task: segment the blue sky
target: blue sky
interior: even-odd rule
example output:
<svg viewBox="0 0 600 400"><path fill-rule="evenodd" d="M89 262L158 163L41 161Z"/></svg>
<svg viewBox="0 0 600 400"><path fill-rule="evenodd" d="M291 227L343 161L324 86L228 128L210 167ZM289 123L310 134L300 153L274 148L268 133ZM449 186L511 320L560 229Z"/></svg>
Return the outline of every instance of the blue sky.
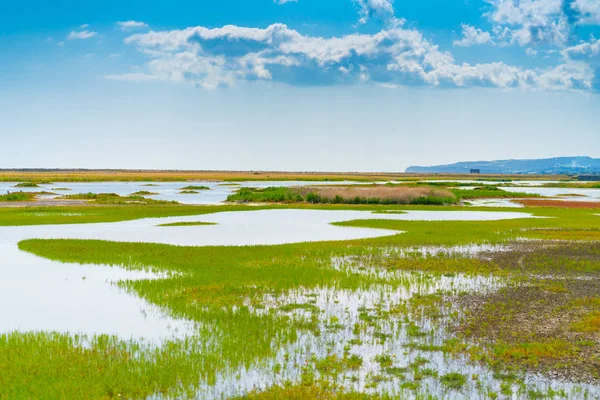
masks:
<svg viewBox="0 0 600 400"><path fill-rule="evenodd" d="M1 7L0 20L0 130L4 147L0 167L135 168L400 171L409 165L445 163L462 160L545 157L567 155L600 155L600 0L317 0L123 1L97 1L12 2Z"/></svg>

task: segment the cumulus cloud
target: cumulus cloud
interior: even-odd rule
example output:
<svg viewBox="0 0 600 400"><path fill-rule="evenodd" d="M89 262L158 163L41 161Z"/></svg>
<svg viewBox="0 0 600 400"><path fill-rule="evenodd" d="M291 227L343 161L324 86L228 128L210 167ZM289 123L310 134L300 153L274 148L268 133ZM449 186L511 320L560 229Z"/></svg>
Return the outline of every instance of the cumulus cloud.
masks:
<svg viewBox="0 0 600 400"><path fill-rule="evenodd" d="M97 35L97 32L86 30L81 30L79 31L71 31L67 37L67 40L83 40L91 38Z"/></svg>
<svg viewBox="0 0 600 400"><path fill-rule="evenodd" d="M485 0L492 6L492 10L486 14L490 21L495 24L494 31L498 39L505 41L505 44L517 44L523 46L540 43L546 44L563 45L567 42L569 33L569 16L565 13L564 0Z"/></svg>
<svg viewBox="0 0 600 400"><path fill-rule="evenodd" d="M125 39L125 43L133 45L150 59L133 73L110 75L109 79L138 81L157 80L194 84L205 89L231 86L240 81L273 81L296 85L324 85L369 82L390 87L397 85L422 85L456 87L483 86L506 88L565 90L590 89L594 77L593 70L585 63L573 60L551 69L525 69L500 62L479 64L457 63L449 52L442 51L415 29L406 29L397 26L388 28L374 34L353 34L337 37L321 37L304 35L282 24L274 24L262 29L230 25L213 29L200 26L168 31L154 31L131 35Z"/></svg>
<svg viewBox="0 0 600 400"><path fill-rule="evenodd" d="M117 22L117 24L120 28L120 29L124 31L128 31L138 29L147 28L148 26L146 23L132 20L128 20L130 21L121 21Z"/></svg>
<svg viewBox="0 0 600 400"><path fill-rule="evenodd" d="M579 22L583 24L592 24L596 25L600 24L600 1L596 0L574 0L571 7L579 13Z"/></svg>
<svg viewBox="0 0 600 400"><path fill-rule="evenodd" d="M563 50L563 55L571 59L582 59L594 57L600 55L600 39L593 39L588 42L584 42L574 46L568 47Z"/></svg>
<svg viewBox="0 0 600 400"><path fill-rule="evenodd" d="M393 5L393 0L352 0L358 8L359 18L359 24L366 24L370 18L374 17L390 25L400 25L405 21L395 17L395 13Z"/></svg>
<svg viewBox="0 0 600 400"><path fill-rule="evenodd" d="M482 30L470 25L462 24L462 39L454 41L453 44L456 46L466 46L479 45L493 42L492 41L492 38L490 33Z"/></svg>

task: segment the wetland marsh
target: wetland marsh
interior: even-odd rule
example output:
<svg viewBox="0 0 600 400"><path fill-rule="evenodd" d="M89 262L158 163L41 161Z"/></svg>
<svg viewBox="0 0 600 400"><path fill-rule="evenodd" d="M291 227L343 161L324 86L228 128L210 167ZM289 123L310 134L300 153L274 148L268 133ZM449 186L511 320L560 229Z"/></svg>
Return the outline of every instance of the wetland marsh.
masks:
<svg viewBox="0 0 600 400"><path fill-rule="evenodd" d="M0 252L3 257L0 291L0 398L242 398L271 399L294 398L533 398L598 398L600 394L598 322L600 255L598 248L600 218L597 210L530 206L513 209L482 204L476 209L466 204L438 205L359 204L302 201L248 205L232 204L198 206L167 202L98 202L90 198L89 204L0 208ZM208 187L188 196L202 196L219 191L219 202L249 186L262 190L279 184L271 182L230 186L207 182L101 183L72 184L60 182L40 185L67 188L69 194L83 195L98 184L97 192L148 197L186 190L186 186ZM279 187L307 187L306 182L286 182ZM454 194L455 186L432 188Z"/></svg>

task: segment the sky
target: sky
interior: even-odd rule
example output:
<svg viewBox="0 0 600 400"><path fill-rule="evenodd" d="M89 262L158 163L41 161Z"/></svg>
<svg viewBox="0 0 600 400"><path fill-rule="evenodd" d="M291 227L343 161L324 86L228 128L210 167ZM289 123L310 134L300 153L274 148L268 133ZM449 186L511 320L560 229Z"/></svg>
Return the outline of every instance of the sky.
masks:
<svg viewBox="0 0 600 400"><path fill-rule="evenodd" d="M444 164L458 161L586 155L600 158L600 0L172 0L34 1L3 3L0 21L0 168L137 168L160 169L328 171L402 171L410 165Z"/></svg>

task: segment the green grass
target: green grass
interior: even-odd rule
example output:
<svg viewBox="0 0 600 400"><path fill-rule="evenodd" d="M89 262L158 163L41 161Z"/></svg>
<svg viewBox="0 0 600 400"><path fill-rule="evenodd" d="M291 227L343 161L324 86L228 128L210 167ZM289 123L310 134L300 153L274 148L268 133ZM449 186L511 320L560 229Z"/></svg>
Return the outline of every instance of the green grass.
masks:
<svg viewBox="0 0 600 400"><path fill-rule="evenodd" d="M541 197L536 194L532 194L521 192L511 192L505 191L499 188L491 186L485 186L483 187L478 187L472 190L455 189L451 189L451 191L458 199L463 200L468 200L484 198L522 198Z"/></svg>
<svg viewBox="0 0 600 400"><path fill-rule="evenodd" d="M87 200L99 204L127 205L128 204L177 204L177 202L171 201L156 200L144 197L141 195L135 193L129 196L123 196L113 193L84 193L80 194L63 195L61 199L70 200ZM151 192L142 192L146 194Z"/></svg>
<svg viewBox="0 0 600 400"><path fill-rule="evenodd" d="M0 202L6 202L27 201L31 201L35 198L35 194L34 193L24 192L14 192L12 193L0 195Z"/></svg>
<svg viewBox="0 0 600 400"><path fill-rule="evenodd" d="M14 187L23 188L34 188L41 187L35 182L22 182L15 185L14 186Z"/></svg>
<svg viewBox="0 0 600 400"><path fill-rule="evenodd" d="M400 200L358 197L346 198L339 196L332 198L323 197L316 193L311 192L304 194L296 188L274 187L269 187L267 188L242 188L232 195L228 196L227 201L243 203L251 202L256 203L299 203L304 202L314 204L333 204L374 205L381 204L388 205L401 204L424 205L447 205L456 203L456 199L452 197L432 196L423 196L407 200Z"/></svg>
<svg viewBox="0 0 600 400"><path fill-rule="evenodd" d="M131 194L130 196L143 196L156 195L159 193L153 192L142 190L143 191L138 191Z"/></svg>
<svg viewBox="0 0 600 400"><path fill-rule="evenodd" d="M163 227L167 227L188 226L204 226L217 225L216 223L208 222L174 222L176 223L172 223L160 224L156 226Z"/></svg>
<svg viewBox="0 0 600 400"><path fill-rule="evenodd" d="M182 188L179 190L194 190L192 191L201 190L210 190L210 188L206 186L190 185Z"/></svg>
<svg viewBox="0 0 600 400"><path fill-rule="evenodd" d="M199 381L213 382L221 370L254 364L270 357L283 345L295 341L302 332L312 332L314 328L310 318L298 320L291 317L294 312L317 313L310 303L292 304L259 314L251 311L250 306L261 307L263 297L281 295L300 288L307 290L327 287L336 291L364 289L384 283L392 287L402 287L406 282L350 270L337 270L329 267L332 256L374 257L389 246L453 245L477 243L502 243L520 237L535 237L541 230L596 229L599 219L589 210L532 208L525 211L550 218L495 221L405 221L363 220L344 222L336 225L380 228L405 232L397 235L373 239L266 246L224 247L186 247L154 244L77 240L29 240L19 243L20 250L57 261L120 266L130 269L148 268L173 273L169 279L122 282L121 286L167 311L170 315L201 322L203 328L194 338L171 342L157 348L146 348L105 337L96 338L86 347L72 335L44 333L15 333L0 335L0 397L15 398L113 398L142 398L159 393L175 397L190 397ZM0 210L0 225L118 221L138 218L206 214L221 211L242 211L285 207L208 206L204 207L149 203L121 206L114 205ZM411 271L431 277L463 272L469 274L498 274L498 267L488 260L470 261L459 258L430 260L418 258L379 264L381 269ZM264 392L253 392L247 398L304 398L350 396L366 397L337 390L307 374L303 383L276 386ZM311 363L313 370L334 379L340 373L361 367L363 361L349 352L343 357L326 356ZM379 211L430 210L461 210L454 207L309 204L295 207L315 209L349 209ZM431 308L440 311L443 301L441 294L416 298L406 305L407 314L400 312L401 319ZM357 331L370 329L391 318L390 312L375 309L364 311ZM440 383L449 389L460 390L467 384L466 377L457 372L439 376ZM497 348L500 358L514 359L529 348ZM400 371L389 354L383 354L376 360L386 371ZM428 335L410 322L414 340L425 340ZM415 367L422 376L436 377L435 371L419 369ZM419 390L419 382L407 382L406 390ZM382 377L374 376L372 384L376 385ZM213 333L218 331L218 341L211 340ZM80 215L65 216L69 211Z"/></svg>

